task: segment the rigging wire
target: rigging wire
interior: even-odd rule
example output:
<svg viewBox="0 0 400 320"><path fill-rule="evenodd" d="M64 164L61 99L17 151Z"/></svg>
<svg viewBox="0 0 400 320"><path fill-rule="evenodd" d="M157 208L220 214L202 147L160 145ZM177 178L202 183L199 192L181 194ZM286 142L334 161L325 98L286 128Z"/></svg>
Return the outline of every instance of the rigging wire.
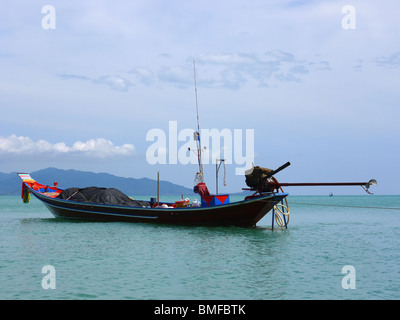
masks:
<svg viewBox="0 0 400 320"><path fill-rule="evenodd" d="M194 84L195 88L195 100L196 104L197 122L197 133L195 133L195 137L197 149L197 153L199 166L199 171L196 175L195 182L196 180L199 182L204 182L204 176L202 160L202 155L200 135L199 115L198 102L197 91L196 70L195 66L195 62L193 59Z"/></svg>
<svg viewBox="0 0 400 320"><path fill-rule="evenodd" d="M396 210L400 210L400 208L390 207L386 207L368 206L360 206L348 205L330 204L323 204L311 203L307 203L295 202L291 201L292 204L305 205L318 206L322 206L341 207L357 208L366 209L379 209Z"/></svg>
<svg viewBox="0 0 400 320"><path fill-rule="evenodd" d="M368 206L362 206L346 205L342 205L336 204L338 205L332 204L309 203L295 202L291 201L291 204L301 205L320 206L339 207L357 208L364 209L373 209L392 210L399 210L400 212L400 207L388 207ZM272 200L266 199L267 200L262 200L265 202L272 202Z"/></svg>

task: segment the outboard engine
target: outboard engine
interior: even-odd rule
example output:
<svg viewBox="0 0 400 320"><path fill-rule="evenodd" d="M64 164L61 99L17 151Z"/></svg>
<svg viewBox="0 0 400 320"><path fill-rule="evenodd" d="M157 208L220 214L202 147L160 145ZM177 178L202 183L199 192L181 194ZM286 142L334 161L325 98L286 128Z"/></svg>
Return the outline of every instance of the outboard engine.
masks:
<svg viewBox="0 0 400 320"><path fill-rule="evenodd" d="M276 170L274 170L257 166L254 166L250 169L245 171L246 183L252 190L256 190L260 192L272 192L269 182L273 182L273 175L279 172L289 166L291 162L287 162Z"/></svg>

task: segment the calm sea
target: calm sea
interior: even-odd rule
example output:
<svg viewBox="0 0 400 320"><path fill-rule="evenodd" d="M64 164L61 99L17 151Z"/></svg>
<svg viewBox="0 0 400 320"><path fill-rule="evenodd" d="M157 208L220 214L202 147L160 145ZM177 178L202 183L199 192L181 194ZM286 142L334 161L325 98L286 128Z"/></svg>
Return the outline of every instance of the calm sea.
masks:
<svg viewBox="0 0 400 320"><path fill-rule="evenodd" d="M126 223L75 222L55 219L39 201L33 198L29 204L23 204L19 196L0 196L0 299L183 299L242 299L247 300L284 299L400 299L400 196L288 196L291 212L288 230L271 229L271 213L262 219L256 229L249 229L234 227L192 227ZM46 284L56 285L54 289L46 288ZM51 271L41 269L50 265Z"/></svg>

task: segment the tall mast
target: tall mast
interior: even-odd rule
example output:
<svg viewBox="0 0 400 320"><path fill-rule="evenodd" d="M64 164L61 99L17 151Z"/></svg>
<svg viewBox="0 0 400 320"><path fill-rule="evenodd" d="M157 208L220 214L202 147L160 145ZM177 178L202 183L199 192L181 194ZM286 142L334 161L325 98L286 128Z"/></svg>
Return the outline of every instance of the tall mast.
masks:
<svg viewBox="0 0 400 320"><path fill-rule="evenodd" d="M199 171L196 176L196 180L200 182L204 182L203 165L202 166L201 146L200 135L199 116L198 103L197 92L196 71L195 65L195 61L193 60L194 79L195 91L196 108L197 118L197 132L194 133L194 139L196 142L199 167Z"/></svg>
<svg viewBox="0 0 400 320"><path fill-rule="evenodd" d="M197 89L196 74L195 61L193 60L194 79L195 91L196 108L197 116L197 126L198 132L200 132L199 119L198 102L197 93Z"/></svg>

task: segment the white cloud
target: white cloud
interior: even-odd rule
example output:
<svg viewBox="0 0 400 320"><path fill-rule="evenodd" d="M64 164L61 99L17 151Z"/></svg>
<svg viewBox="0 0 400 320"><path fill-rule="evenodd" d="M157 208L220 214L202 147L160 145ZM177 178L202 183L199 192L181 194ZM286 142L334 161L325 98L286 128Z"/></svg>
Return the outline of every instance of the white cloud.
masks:
<svg viewBox="0 0 400 320"><path fill-rule="evenodd" d="M120 76L114 75L112 76L103 76L97 79L93 80L94 83L99 84L104 84L108 86L112 89L118 91L128 91L130 86L132 86L131 82L125 78L124 78Z"/></svg>
<svg viewBox="0 0 400 320"><path fill-rule="evenodd" d="M117 156L125 156L133 153L135 149L133 144L124 144L120 146L116 146L109 140L102 138L91 139L85 142L79 141L75 142L72 146L68 146L64 142L60 142L53 144L45 140L33 141L30 137L17 136L14 134L8 137L4 137L0 136L0 154L47 154L51 155L64 154L74 154L85 155L97 158L103 158Z"/></svg>
<svg viewBox="0 0 400 320"><path fill-rule="evenodd" d="M134 68L128 73L134 75L138 81L147 86L149 86L153 84L155 79L153 78L155 78L154 74L150 69L142 67L137 67L139 68Z"/></svg>
<svg viewBox="0 0 400 320"><path fill-rule="evenodd" d="M375 61L378 66L388 67L392 68L400 66L400 52L396 52L388 56L381 56L376 58Z"/></svg>
<svg viewBox="0 0 400 320"><path fill-rule="evenodd" d="M199 54L195 59L196 63L202 66L197 71L198 86L213 88L224 88L237 90L249 83L253 83L261 87L272 85L276 86L280 82L300 81L310 73L321 71L331 70L329 61L299 59L292 53L281 50L272 50L261 54L236 52L226 53L209 53ZM103 76L92 78L84 75L62 74L58 77L64 80L73 80L90 81L94 84L103 84L114 90L125 92L135 85L155 86L160 83L171 85L180 88L185 88L193 86L193 79L192 58L187 57L184 64L171 66L161 66L153 70L147 67L137 66L121 75Z"/></svg>
<svg viewBox="0 0 400 320"><path fill-rule="evenodd" d="M193 72L191 68L179 67L162 67L157 73L158 79L162 82L164 82L172 84L178 87L185 87L189 85L189 84L192 85L193 81Z"/></svg>
<svg viewBox="0 0 400 320"><path fill-rule="evenodd" d="M131 86L133 86L133 83L127 79L121 76L117 75L108 75L102 76L98 78L91 78L87 76L82 75L70 74L60 74L59 77L64 80L75 80L90 81L95 84L100 84L108 86L110 89L118 91L124 92L128 91Z"/></svg>
<svg viewBox="0 0 400 320"><path fill-rule="evenodd" d="M91 139L85 142L78 141L73 144L72 149L71 147L72 152L77 152L92 153L99 156L125 155L131 154L134 150L134 146L131 144L125 144L121 146L116 146L109 140L102 138L98 138L96 139Z"/></svg>
<svg viewBox="0 0 400 320"><path fill-rule="evenodd" d="M245 65L257 63L259 61L255 56L250 54L237 53L233 53L225 54L227 53L223 54L203 54L199 56L198 61L201 63L208 64L231 65Z"/></svg>
<svg viewBox="0 0 400 320"><path fill-rule="evenodd" d="M305 59L298 59L294 54L280 50L274 50L259 54L242 53L216 54L203 54L198 57L198 61L202 64L202 68L207 72L207 65L211 65L212 75L205 81L200 77L199 83L211 87L223 87L233 89L239 89L247 83L252 82L259 86L277 85L277 82L301 81L308 73L325 70L330 70L329 62L325 61L313 61Z"/></svg>

